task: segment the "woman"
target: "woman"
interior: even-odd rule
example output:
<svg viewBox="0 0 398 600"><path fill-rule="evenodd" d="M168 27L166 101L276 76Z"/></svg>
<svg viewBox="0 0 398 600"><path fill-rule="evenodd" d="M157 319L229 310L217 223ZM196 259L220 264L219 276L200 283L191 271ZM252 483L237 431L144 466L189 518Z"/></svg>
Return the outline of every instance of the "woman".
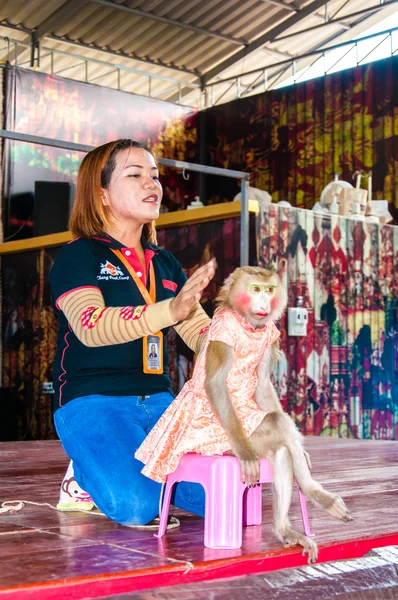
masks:
<svg viewBox="0 0 398 600"><path fill-rule="evenodd" d="M75 200L70 219L70 229L77 238L62 248L58 254L50 275L53 299L59 319L58 343L54 369L55 393L55 426L64 448L73 463L75 486L68 485L73 475L70 468L64 480L65 487L79 495L83 488L98 508L111 519L123 525L139 525L149 523L158 513L160 485L140 474L143 464L134 459L134 453L173 399L170 380L167 374L168 355L164 338L170 325L174 327L190 348L197 352L203 341L203 333L210 320L199 304L201 294L215 273L213 260L201 267L187 281L181 266L171 253L157 247L154 221L159 215L162 191L155 159L141 144L126 138L102 145L88 153L80 166ZM201 486L181 482L176 491L174 503L183 509L204 515L204 496ZM159 359L148 361L148 349L153 342L159 350ZM81 502L89 505L89 497Z"/></svg>

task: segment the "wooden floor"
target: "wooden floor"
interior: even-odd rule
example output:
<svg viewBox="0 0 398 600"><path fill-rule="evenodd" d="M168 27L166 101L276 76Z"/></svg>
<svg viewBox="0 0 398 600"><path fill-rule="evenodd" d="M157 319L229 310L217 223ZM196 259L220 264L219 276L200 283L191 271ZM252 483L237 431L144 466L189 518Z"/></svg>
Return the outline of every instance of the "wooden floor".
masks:
<svg viewBox="0 0 398 600"><path fill-rule="evenodd" d="M271 494L268 486L263 487L263 526L245 528L242 549L226 551L213 550L203 547L203 519L182 512L174 511L181 521L181 527L171 531L160 541L151 532L134 530L115 524L102 515L58 512L46 506L28 506L16 514L0 515L0 600L11 598L48 599L110 597L136 590L257 573L307 564L298 548L283 549L273 535L271 525ZM352 512L354 522L346 524L334 520L316 507L309 506L311 525L320 549L319 561L326 561L361 556L371 549L398 543L398 442L345 440L322 438L306 438L305 445L311 456L314 476L330 491L341 494ZM68 462L59 443L55 441L0 443L0 503L9 500L25 500L40 503L57 504L60 483ZM290 513L293 526L302 530L298 500L295 496Z"/></svg>
<svg viewBox="0 0 398 600"><path fill-rule="evenodd" d="M283 569L273 572L192 583L135 592L102 598L105 600L258 600L276 599L283 600L396 600L398 596L398 546L390 546L370 551L364 558L325 563L293 569Z"/></svg>

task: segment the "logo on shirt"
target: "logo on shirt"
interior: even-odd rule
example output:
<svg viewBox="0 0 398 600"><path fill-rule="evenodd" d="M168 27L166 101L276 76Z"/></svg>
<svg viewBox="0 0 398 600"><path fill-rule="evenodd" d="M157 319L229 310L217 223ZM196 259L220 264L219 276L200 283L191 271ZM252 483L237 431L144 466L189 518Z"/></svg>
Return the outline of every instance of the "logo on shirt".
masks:
<svg viewBox="0 0 398 600"><path fill-rule="evenodd" d="M97 276L97 280L125 280L129 279L129 276L125 276L123 272L119 267L114 265L108 261L104 263L100 263L100 275Z"/></svg>

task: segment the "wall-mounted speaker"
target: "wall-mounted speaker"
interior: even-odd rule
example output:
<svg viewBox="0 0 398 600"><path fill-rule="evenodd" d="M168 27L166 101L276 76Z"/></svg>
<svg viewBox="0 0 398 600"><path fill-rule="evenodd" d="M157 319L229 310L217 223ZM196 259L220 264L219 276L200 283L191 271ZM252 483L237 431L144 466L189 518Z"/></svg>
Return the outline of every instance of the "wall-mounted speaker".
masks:
<svg viewBox="0 0 398 600"><path fill-rule="evenodd" d="M0 441L12 441L17 440L17 396L15 388L4 388L0 387Z"/></svg>
<svg viewBox="0 0 398 600"><path fill-rule="evenodd" d="M33 218L34 222L33 235L37 236L46 235L68 230L68 222L72 191L72 185L68 182L39 181L35 181L35 190L34 213Z"/></svg>
<svg viewBox="0 0 398 600"><path fill-rule="evenodd" d="M4 229L5 241L23 239L32 237L33 231L34 196L32 192L25 192L23 193L13 194L10 196L9 203L4 205L4 215L5 219L4 224Z"/></svg>

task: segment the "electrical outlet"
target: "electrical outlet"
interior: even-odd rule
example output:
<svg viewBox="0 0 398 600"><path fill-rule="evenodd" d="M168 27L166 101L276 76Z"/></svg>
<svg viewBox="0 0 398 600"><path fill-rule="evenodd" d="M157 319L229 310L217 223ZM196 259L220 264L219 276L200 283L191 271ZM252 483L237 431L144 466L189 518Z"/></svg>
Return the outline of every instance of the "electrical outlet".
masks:
<svg viewBox="0 0 398 600"><path fill-rule="evenodd" d="M42 382L41 387L42 393L45 394L54 394L53 382Z"/></svg>
<svg viewBox="0 0 398 600"><path fill-rule="evenodd" d="M298 307L289 308L288 309L288 336L306 336L307 334L308 315L308 311L306 308Z"/></svg>

